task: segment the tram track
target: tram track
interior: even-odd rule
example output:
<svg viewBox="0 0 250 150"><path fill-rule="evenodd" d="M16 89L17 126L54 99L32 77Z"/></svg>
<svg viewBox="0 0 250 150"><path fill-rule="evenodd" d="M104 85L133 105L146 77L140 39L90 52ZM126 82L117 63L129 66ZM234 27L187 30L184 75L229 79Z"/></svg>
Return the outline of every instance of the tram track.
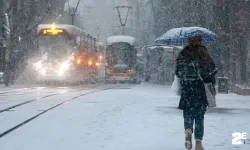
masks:
<svg viewBox="0 0 250 150"><path fill-rule="evenodd" d="M90 94L101 92L107 90L114 89L114 87L109 87L111 88L106 88L93 91L81 94L73 97L69 99L59 103L53 106L41 111L41 112L27 119L11 128L5 131L0 134L0 139L14 131L26 124L41 116L46 113L51 111L56 108L76 99ZM15 108L18 107L20 106L15 106L17 107L13 107ZM27 104L31 102L27 102L26 105ZM14 108L9 108L11 109L8 110L12 109ZM24 105L25 105L24 103L23 106ZM21 106L22 106L21 104L20 107ZM3 110L2 112L4 112Z"/></svg>
<svg viewBox="0 0 250 150"><path fill-rule="evenodd" d="M41 99L51 97L57 95L61 95L59 94L52 94L48 95L41 97L29 100L16 104L1 110L0 109L0 113L1 113L11 110L11 109L19 107L24 105L27 104L34 102Z"/></svg>
<svg viewBox="0 0 250 150"><path fill-rule="evenodd" d="M0 92L0 95L8 94L9 93L13 93L17 94L19 92L28 91L32 90L37 89L37 87L33 87L31 88L24 88L18 89L6 90L2 90L4 91Z"/></svg>
<svg viewBox="0 0 250 150"><path fill-rule="evenodd" d="M37 98L32 98L34 99L27 100L23 102L15 104L6 108L0 110L0 114L4 112L9 111L12 109L28 104L42 99L58 95L66 94L64 93L54 93L52 94L51 94ZM77 92L82 91L87 89L85 88L80 88L82 89L71 90L73 91L69 91L66 93ZM98 86L94 86L91 88L95 88Z"/></svg>

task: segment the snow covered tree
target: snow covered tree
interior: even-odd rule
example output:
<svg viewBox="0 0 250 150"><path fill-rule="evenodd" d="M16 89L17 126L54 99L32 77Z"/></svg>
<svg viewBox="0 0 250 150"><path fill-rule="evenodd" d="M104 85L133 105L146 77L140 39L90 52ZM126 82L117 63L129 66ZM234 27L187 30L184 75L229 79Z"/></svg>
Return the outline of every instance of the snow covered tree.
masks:
<svg viewBox="0 0 250 150"><path fill-rule="evenodd" d="M10 9L11 7L9 14L10 14L11 36L11 49L15 49L16 48L24 50L25 56L32 55L36 48L36 28L38 24L46 20L52 20L58 17L61 12L63 12L66 0L21 0L23 1L17 0L12 0L10 4Z"/></svg>
<svg viewBox="0 0 250 150"><path fill-rule="evenodd" d="M246 47L247 41L247 35L249 31L246 30L250 23L247 23L247 5L245 0L230 0L232 1L224 0L165 0L159 1L161 0L153 1L155 0L150 0L154 11L155 23L155 29L157 37L162 35L168 30L172 28L187 26L199 26L207 28L215 32L218 36L218 41L215 48L219 51L218 57L221 57L221 62L218 63L220 70L223 69L223 72L220 72L220 75L228 76L233 83L245 83L247 79L247 68L246 64L247 60L247 51L248 47Z"/></svg>

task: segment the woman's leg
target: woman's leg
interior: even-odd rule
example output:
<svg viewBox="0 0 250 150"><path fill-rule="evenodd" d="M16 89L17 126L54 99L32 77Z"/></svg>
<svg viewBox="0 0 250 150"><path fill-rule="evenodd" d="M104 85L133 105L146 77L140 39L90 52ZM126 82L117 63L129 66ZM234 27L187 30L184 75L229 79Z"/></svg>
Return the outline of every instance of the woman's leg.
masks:
<svg viewBox="0 0 250 150"><path fill-rule="evenodd" d="M195 115L191 113L190 110L184 109L183 112L184 122L184 126L185 130L190 129L191 129L191 130L193 134L193 129L194 119L195 119L193 115Z"/></svg>
<svg viewBox="0 0 250 150"><path fill-rule="evenodd" d="M185 110L187 109L183 110L184 123L185 133L186 137L185 135L185 146L188 150L192 149L192 139L193 127L194 119L193 114L189 111L191 110Z"/></svg>
<svg viewBox="0 0 250 150"><path fill-rule="evenodd" d="M200 112L198 111L196 116L195 117L195 139L200 140L202 140L204 135L204 116L205 112Z"/></svg>
<svg viewBox="0 0 250 150"><path fill-rule="evenodd" d="M204 150L203 146L202 145L202 141L204 133L204 116L205 112L200 111L200 112L198 111L197 115L195 117L195 135L196 143L195 150Z"/></svg>

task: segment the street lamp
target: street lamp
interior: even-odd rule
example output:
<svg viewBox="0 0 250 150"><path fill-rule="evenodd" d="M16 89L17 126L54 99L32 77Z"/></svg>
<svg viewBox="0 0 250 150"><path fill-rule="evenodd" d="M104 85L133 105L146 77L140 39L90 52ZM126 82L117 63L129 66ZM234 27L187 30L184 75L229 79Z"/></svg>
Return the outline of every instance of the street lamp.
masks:
<svg viewBox="0 0 250 150"><path fill-rule="evenodd" d="M116 7L119 17L122 28L122 33L124 36L124 28L125 28L128 17L129 12L132 7L128 6L118 6ZM122 16L121 15L121 14L126 14Z"/></svg>

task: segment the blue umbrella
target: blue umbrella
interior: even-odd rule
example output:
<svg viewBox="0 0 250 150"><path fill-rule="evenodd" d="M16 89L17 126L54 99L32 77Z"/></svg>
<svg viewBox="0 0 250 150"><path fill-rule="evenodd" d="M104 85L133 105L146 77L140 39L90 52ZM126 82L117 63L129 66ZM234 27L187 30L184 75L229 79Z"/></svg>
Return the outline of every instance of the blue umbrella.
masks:
<svg viewBox="0 0 250 150"><path fill-rule="evenodd" d="M154 43L155 44L160 44L176 46L183 46L188 44L188 37L195 36L202 36L203 42L205 44L211 44L215 42L216 40L216 34L209 30L201 27L184 27L180 28L175 28L168 31L163 35L155 40Z"/></svg>

